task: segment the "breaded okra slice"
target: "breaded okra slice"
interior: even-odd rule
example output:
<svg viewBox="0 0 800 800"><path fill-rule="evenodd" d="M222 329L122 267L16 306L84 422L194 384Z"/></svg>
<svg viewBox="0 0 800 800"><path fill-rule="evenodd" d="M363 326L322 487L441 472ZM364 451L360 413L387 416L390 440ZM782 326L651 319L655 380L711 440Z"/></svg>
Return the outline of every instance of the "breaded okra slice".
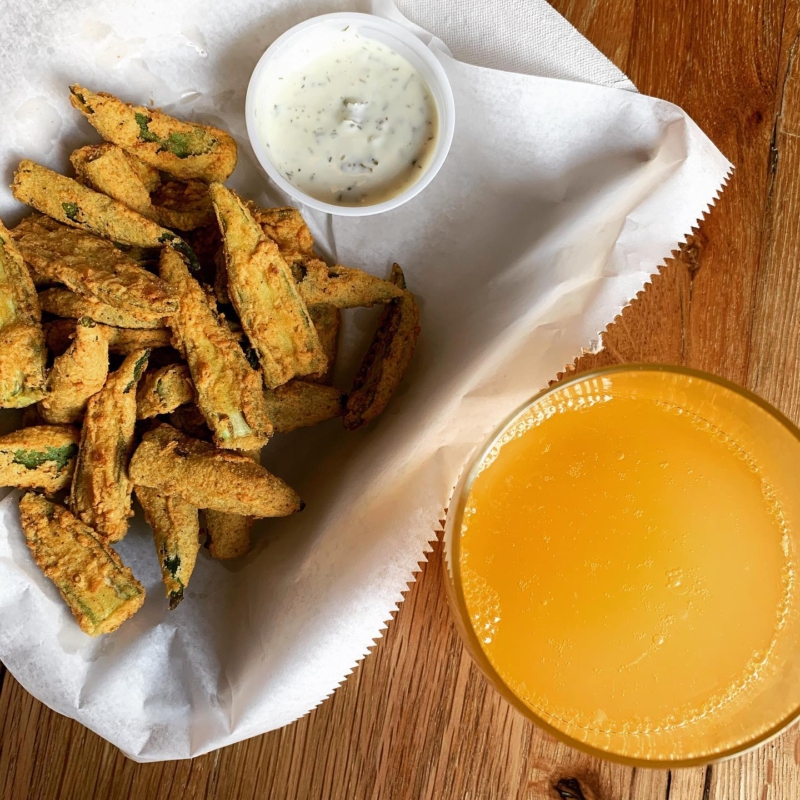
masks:
<svg viewBox="0 0 800 800"><path fill-rule="evenodd" d="M312 426L332 418L343 415L346 396L336 388L316 383L294 380L272 390L266 390L267 407L276 433L287 433L299 428Z"/></svg>
<svg viewBox="0 0 800 800"><path fill-rule="evenodd" d="M292 275L275 242L266 237L243 201L235 194L217 182L209 188L223 237L228 282L227 291L241 321L243 329L257 353L266 385L272 389L295 377L323 373L328 365L321 343Z"/></svg>
<svg viewBox="0 0 800 800"><path fill-rule="evenodd" d="M311 318L321 342L327 361L327 367L324 373L318 377L309 376L308 380L325 384L331 384L338 351L338 342L342 316L340 309L330 305L322 304L308 307Z"/></svg>
<svg viewBox="0 0 800 800"><path fill-rule="evenodd" d="M184 364L170 364L146 373L140 382L137 392L137 418L141 420L164 414L169 414L180 406L193 401L194 397L194 391L188 367Z"/></svg>
<svg viewBox="0 0 800 800"><path fill-rule="evenodd" d="M293 207L261 208L251 203L247 205L252 213L254 218L266 235L277 243L287 262L296 255L310 257L314 256L314 241L309 229L299 211Z"/></svg>
<svg viewBox="0 0 800 800"><path fill-rule="evenodd" d="M171 347L171 333L168 328L146 329L127 329L108 326L102 326L108 338L109 351L116 354L126 355L136 350L162 348ZM47 345L54 354L59 355L65 352L71 344L72 338L76 330L76 319L58 319L43 324Z"/></svg>
<svg viewBox="0 0 800 800"><path fill-rule="evenodd" d="M82 318L78 321L73 341L66 351L55 359L47 381L47 393L39 405L39 413L44 421L54 424L65 424L78 422L82 419L89 399L103 388L108 375L109 361L108 329L88 318Z"/></svg>
<svg viewBox="0 0 800 800"><path fill-rule="evenodd" d="M182 231L190 231L215 223L214 215L207 184L198 180L189 181L167 181L161 184L152 196L155 218L162 226Z"/></svg>
<svg viewBox="0 0 800 800"><path fill-rule="evenodd" d="M56 586L82 630L92 637L112 632L138 611L145 599L145 590L117 555L95 531L61 506L38 494L28 492L20 501L21 526L33 558L42 571Z"/></svg>
<svg viewBox="0 0 800 800"><path fill-rule="evenodd" d="M32 215L23 220L12 233L36 285L62 284L80 296L100 302L145 319L153 320L174 312L179 304L173 291L156 276L143 268L108 241L40 215Z"/></svg>
<svg viewBox="0 0 800 800"><path fill-rule="evenodd" d="M190 274L186 264L179 254L171 250L164 250L160 266L161 277L181 296L180 309L169 320L175 346L182 354L187 363L196 395L196 402L213 434L216 446L232 449L260 449L267 441L272 432L264 398L261 377L248 363L236 337L217 315L213 301Z"/></svg>
<svg viewBox="0 0 800 800"><path fill-rule="evenodd" d="M219 560L225 560L245 555L251 549L251 534L256 519L251 516L245 516L207 509L205 513L205 523L207 538L206 545L212 558ZM260 449L242 453L256 462L260 464Z"/></svg>
<svg viewBox="0 0 800 800"><path fill-rule="evenodd" d="M55 425L38 425L18 430L0 437L0 486L12 486L18 488L39 488L50 494L68 487L73 475L78 449L79 433L74 427Z"/></svg>
<svg viewBox="0 0 800 800"><path fill-rule="evenodd" d="M156 109L130 105L105 92L96 93L78 85L72 85L70 102L100 134L105 140L118 145L147 164L185 180L196 178L206 182L225 181L234 170L237 160L237 147L234 138L218 128L178 120Z"/></svg>
<svg viewBox="0 0 800 800"><path fill-rule="evenodd" d="M121 540L127 532L132 511L131 502L132 485L128 471L128 463L132 447L136 420L136 388L140 377L147 365L149 350L131 352L116 372L110 374L103 389L89 400L82 430L79 454L70 494L70 508L78 517L112 542Z"/></svg>
<svg viewBox="0 0 800 800"><path fill-rule="evenodd" d="M130 462L130 475L135 485L157 489L163 494L176 494L198 508L212 509L241 516L268 517L286 516L301 510L303 504L296 492L284 482L242 453L214 448L211 444L184 435L171 426L164 424L145 434Z"/></svg>
<svg viewBox="0 0 800 800"><path fill-rule="evenodd" d="M135 492L144 512L146 520L151 527L170 610L174 610L184 597L184 590L188 586L195 564L200 545L199 540L200 529L198 509L175 495L162 495L156 490L137 485Z"/></svg>
<svg viewBox="0 0 800 800"><path fill-rule="evenodd" d="M403 273L399 265L393 264L391 281L404 291L402 297L391 301L382 313L375 336L356 375L352 389L347 401L343 425L349 430L354 430L366 424L375 418L383 411L399 385L412 358L420 331L419 320L419 309L413 294L407 290Z"/></svg>
<svg viewBox="0 0 800 800"><path fill-rule="evenodd" d="M105 143L98 145L87 145L72 152L70 160L80 181L94 189L122 203L134 211L150 219L156 220L150 195L160 182L158 171L135 158L116 145Z"/></svg>
<svg viewBox="0 0 800 800"><path fill-rule="evenodd" d="M89 188L72 179L54 172L29 160L23 160L15 173L11 191L16 198L61 223L98 235L122 246L147 249L171 247L183 253L194 267L200 267L191 249L184 240L165 228L133 211L123 204Z"/></svg>
<svg viewBox="0 0 800 800"><path fill-rule="evenodd" d="M35 287L21 254L8 231L0 221L0 408L22 408L37 402L44 395L46 352L43 331L40 322L41 315Z"/></svg>
<svg viewBox="0 0 800 800"><path fill-rule="evenodd" d="M370 307L376 304L384 304L402 296L402 290L391 282L376 277L362 270L337 265L330 267L318 258L307 258L301 261L295 261L292 266L293 275L297 281L302 297L309 307L320 304L326 304L341 308Z"/></svg>
<svg viewBox="0 0 800 800"><path fill-rule="evenodd" d="M166 327L167 317L144 314L138 311L134 313L98 301L92 298L83 297L67 289L52 287L39 293L39 300L42 310L59 317L75 319L88 318L98 323L112 327L148 330Z"/></svg>

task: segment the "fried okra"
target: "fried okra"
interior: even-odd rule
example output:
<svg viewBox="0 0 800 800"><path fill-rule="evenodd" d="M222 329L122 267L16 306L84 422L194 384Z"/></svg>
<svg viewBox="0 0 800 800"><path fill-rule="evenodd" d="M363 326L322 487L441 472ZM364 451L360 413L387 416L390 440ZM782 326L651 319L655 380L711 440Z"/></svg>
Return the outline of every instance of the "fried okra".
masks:
<svg viewBox="0 0 800 800"><path fill-rule="evenodd" d="M112 542L121 540L127 532L132 511L131 506L132 485L128 472L128 462L132 448L136 418L136 388L140 377L147 365L149 350L131 352L116 372L109 375L104 388L89 400L82 430L79 454L70 494L70 508L78 517Z"/></svg>
<svg viewBox="0 0 800 800"><path fill-rule="evenodd" d="M50 494L68 487L73 475L78 448L79 434L75 428L61 425L38 425L18 430L0 437L0 486L12 486L18 488L39 488Z"/></svg>
<svg viewBox="0 0 800 800"><path fill-rule="evenodd" d="M198 180L188 181L166 181L153 193L152 198L156 220L165 227L182 231L191 231L214 223L214 215L207 184Z"/></svg>
<svg viewBox="0 0 800 800"><path fill-rule="evenodd" d="M176 494L193 505L242 516L267 517L287 516L302 509L303 505L295 490L244 454L228 450L215 449L211 444L186 436L169 425L164 424L145 434L130 463L130 475L135 485L157 489L163 494Z"/></svg>
<svg viewBox="0 0 800 800"><path fill-rule="evenodd" d="M126 329L109 326L102 326L108 338L109 351L116 354L126 355L135 350L163 348L169 347L171 343L171 333L167 328L155 329ZM47 346L54 354L59 355L65 352L71 344L72 338L76 330L76 319L57 319L43 324L45 332Z"/></svg>
<svg viewBox="0 0 800 800"><path fill-rule="evenodd" d="M145 217L155 220L150 194L160 182L158 171L139 161L115 145L106 143L98 145L89 145L74 151L70 156L70 160L80 181L94 189L122 203L132 210ZM148 176L142 170L147 170L156 174Z"/></svg>
<svg viewBox="0 0 800 800"><path fill-rule="evenodd" d="M44 395L46 353L43 331L40 324L41 314L34 284L24 263L23 258L10 233L0 221L0 408L22 408L37 402Z"/></svg>
<svg viewBox="0 0 800 800"><path fill-rule="evenodd" d="M61 506L36 493L27 493L20 501L20 516L22 529L34 560L43 572L56 586L82 630L91 637L112 632L138 611L145 599L145 590L117 555L95 531Z"/></svg>
<svg viewBox="0 0 800 800"><path fill-rule="evenodd" d="M70 102L106 140L120 146L147 164L182 179L199 179L206 182L225 181L234 170L237 160L237 147L234 139L226 132L210 126L180 121L156 109L131 105L106 92L96 93L78 85L72 85Z"/></svg>
<svg viewBox="0 0 800 800"><path fill-rule="evenodd" d="M75 423L82 419L89 399L103 388L108 375L108 329L87 318L83 318L78 321L73 341L66 352L56 358L47 380L47 393L39 405L39 413L44 421L58 424Z"/></svg>
<svg viewBox="0 0 800 800"><path fill-rule="evenodd" d="M345 397L339 390L333 387L305 381L293 380L284 385L265 392L268 410L276 433L288 433L299 428L312 426L343 414Z"/></svg>
<svg viewBox="0 0 800 800"><path fill-rule="evenodd" d="M303 298L309 307L320 304L326 304L341 308L370 307L376 304L383 304L402 296L402 291L390 281L385 281L359 269L341 266L327 266L321 259L310 258L294 263L292 268Z"/></svg>
<svg viewBox="0 0 800 800"><path fill-rule="evenodd" d="M191 402L195 395L188 368L185 364L170 364L145 374L140 382L137 392L137 418L141 420L164 414L168 414L184 404Z"/></svg>
<svg viewBox="0 0 800 800"><path fill-rule="evenodd" d="M110 327L149 330L166 327L167 318L159 316L146 316L138 312L134 313L105 304L91 298L82 297L69 290L54 287L40 292L39 299L43 311L59 317L75 319L86 318Z"/></svg>
<svg viewBox="0 0 800 800"><path fill-rule="evenodd" d="M199 539L200 534L198 509L175 495L162 495L156 490L138 485L135 490L137 498L142 506L146 520L152 529L154 541L170 610L174 610L184 597L184 591L188 584L195 565L200 544Z"/></svg>
<svg viewBox="0 0 800 800"><path fill-rule="evenodd" d="M213 434L215 443L220 447L234 449L255 449L265 445L272 431L263 395L261 377L248 363L235 336L217 315L212 300L190 274L186 264L178 253L165 249L160 266L161 277L176 290L181 298L180 310L169 319L175 345L187 362L196 394L196 402Z"/></svg>
<svg viewBox="0 0 800 800"><path fill-rule="evenodd" d="M420 330L419 323L419 310L414 296L407 290L403 273L398 264L393 265L391 281L403 291L403 296L390 302L382 313L375 336L356 375L352 390L347 400L344 422L345 429L354 430L368 423L383 411L400 383L413 355Z"/></svg>
<svg viewBox="0 0 800 800"><path fill-rule="evenodd" d="M319 338L288 267L283 259L275 242L266 237L243 201L235 194L217 182L210 186L211 196L223 236L228 282L228 293L241 321L244 331L257 353L266 385L271 389L295 377L323 373L328 365Z"/></svg>

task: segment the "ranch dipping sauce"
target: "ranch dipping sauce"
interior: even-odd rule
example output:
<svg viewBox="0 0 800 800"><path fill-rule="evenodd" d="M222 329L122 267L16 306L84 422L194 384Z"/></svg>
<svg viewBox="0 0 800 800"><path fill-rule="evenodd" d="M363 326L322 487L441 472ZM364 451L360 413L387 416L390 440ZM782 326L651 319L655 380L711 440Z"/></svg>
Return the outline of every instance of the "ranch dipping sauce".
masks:
<svg viewBox="0 0 800 800"><path fill-rule="evenodd" d="M332 34L325 47L295 69L274 71L261 83L255 115L257 131L271 161L280 174L299 190L322 201L344 206L374 205L393 198L415 183L425 172L435 150L438 127L437 107L426 82L412 63L386 45L347 29Z"/></svg>

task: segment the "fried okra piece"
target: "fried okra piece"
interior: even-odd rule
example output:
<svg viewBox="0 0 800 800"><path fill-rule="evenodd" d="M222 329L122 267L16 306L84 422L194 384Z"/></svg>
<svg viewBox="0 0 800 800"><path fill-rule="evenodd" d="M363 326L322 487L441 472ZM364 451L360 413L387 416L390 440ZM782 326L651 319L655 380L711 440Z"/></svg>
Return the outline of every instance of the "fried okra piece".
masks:
<svg viewBox="0 0 800 800"><path fill-rule="evenodd" d="M70 494L70 508L78 517L112 542L121 540L127 532L132 511L131 504L132 485L128 472L128 462L132 448L136 418L136 388L140 377L147 365L149 350L131 352L116 372L110 374L103 389L89 400L82 430L79 454Z"/></svg>
<svg viewBox="0 0 800 800"><path fill-rule="evenodd" d="M72 228L40 215L33 215L23 220L14 230L13 235L36 285L62 284L80 296L104 303L147 320L153 320L174 312L179 304L174 292L155 275L142 268L110 242L77 229Z"/></svg>
<svg viewBox="0 0 800 800"><path fill-rule="evenodd" d="M164 348L171 347L171 333L167 328L153 329L125 329L102 325L108 338L109 351L116 354L125 355L136 350ZM70 345L76 329L76 321L71 319L59 319L44 323L47 345L54 354L59 355L65 352Z"/></svg>
<svg viewBox="0 0 800 800"><path fill-rule="evenodd" d="M182 231L190 231L214 223L214 213L210 198L207 184L198 180L183 181L170 181L162 183L151 197L157 221L165 227Z"/></svg>
<svg viewBox="0 0 800 800"><path fill-rule="evenodd" d="M402 296L402 291L390 281L383 280L359 269L341 266L328 266L320 259L309 258L293 263L292 269L299 286L301 295L308 306L326 304L341 308L370 307L376 304L383 304Z"/></svg>
<svg viewBox="0 0 800 800"><path fill-rule="evenodd" d="M165 249L160 266L161 276L182 296L179 311L168 320L173 333L173 343L186 360L196 395L196 402L213 434L217 446L230 449L254 449L264 446L272 432L264 398L261 377L248 363L235 336L217 315L213 301L190 274L186 264L179 254Z"/></svg>
<svg viewBox="0 0 800 800"><path fill-rule="evenodd" d="M234 170L237 160L237 147L234 139L227 133L215 127L180 121L156 109L130 105L105 92L96 93L78 85L72 85L70 102L100 134L105 140L118 145L147 164L184 180L199 179L206 182L225 181Z"/></svg>
<svg viewBox="0 0 800 800"><path fill-rule="evenodd" d="M265 392L268 410L276 433L287 433L299 428L312 426L332 418L343 415L345 396L337 389L333 387L305 381L293 380L284 385Z"/></svg>
<svg viewBox="0 0 800 800"><path fill-rule="evenodd" d="M12 486L18 488L38 488L50 494L68 487L73 475L78 448L79 434L74 427L55 425L38 425L18 430L0 437L0 486Z"/></svg>
<svg viewBox="0 0 800 800"><path fill-rule="evenodd" d="M150 330L166 327L167 318L158 316L148 317L138 313L132 313L89 298L82 297L69 290L54 287L40 292L39 299L43 311L60 317L73 319L88 318L96 322L110 327Z"/></svg>
<svg viewBox="0 0 800 800"><path fill-rule="evenodd" d="M29 160L23 160L15 173L12 189L15 198L66 225L82 229L121 244L149 248L159 248L176 238L174 234L142 216L118 201L86 187L73 179L59 174Z"/></svg>
<svg viewBox="0 0 800 800"><path fill-rule="evenodd" d="M253 214L254 218L267 236L275 241L287 261L296 254L308 257L314 256L314 240L300 212L293 207L261 208L249 203L249 208Z"/></svg>
<svg viewBox="0 0 800 800"><path fill-rule="evenodd" d="M46 352L43 331L40 322L41 315L35 287L21 254L8 231L0 221L0 408L23 408L37 402L44 395Z"/></svg>
<svg viewBox="0 0 800 800"><path fill-rule="evenodd" d="M34 560L42 571L56 586L82 630L92 637L112 632L138 611L145 599L145 590L111 547L89 526L82 522L66 509L38 494L28 492L19 503L22 530Z"/></svg>
<svg viewBox="0 0 800 800"><path fill-rule="evenodd" d="M156 219L150 194L160 182L158 171L140 162L121 148L112 144L105 143L98 145L89 145L74 151L70 156L70 160L80 181L94 189L122 203L132 210L150 219ZM143 178L143 169L156 174L149 177L150 189Z"/></svg>
<svg viewBox="0 0 800 800"><path fill-rule="evenodd" d="M188 368L185 364L171 364L145 374L139 385L137 392L137 419L147 419L162 414L168 414L182 405L193 401L194 391Z"/></svg>
<svg viewBox="0 0 800 800"><path fill-rule="evenodd" d="M382 313L375 336L356 375L352 389L347 401L343 425L349 430L354 430L366 424L378 416L385 408L400 383L413 355L420 331L419 322L419 309L413 294L407 290L403 273L399 265L393 264L391 281L403 291L403 296L390 302Z"/></svg>
<svg viewBox="0 0 800 800"><path fill-rule="evenodd" d="M73 341L66 352L56 358L48 378L46 395L39 404L39 411L43 420L49 423L64 424L77 422L82 419L89 399L103 388L108 375L108 329L87 318L83 318L78 321Z"/></svg>
<svg viewBox="0 0 800 800"><path fill-rule="evenodd" d="M258 354L266 385L271 389L295 377L323 373L327 365L321 343L289 269L282 257L275 242L266 237L243 201L235 194L217 182L209 188L223 237L228 283L228 293L241 321L245 333Z"/></svg>
<svg viewBox="0 0 800 800"><path fill-rule="evenodd" d="M338 342L341 325L341 310L329 305L309 306L309 313L316 329L326 357L328 365L324 373L317 378L309 376L308 380L326 384L331 384L338 351Z"/></svg>
<svg viewBox="0 0 800 800"><path fill-rule="evenodd" d="M245 555L251 549L251 534L256 518L249 516L244 516L207 509L205 513L205 522L207 538L206 544L212 558L219 560L225 560ZM260 449L242 453L256 462L260 464Z"/></svg>
<svg viewBox="0 0 800 800"><path fill-rule="evenodd" d="M142 506L146 520L151 527L170 610L174 610L182 600L194 568L200 544L199 539L200 530L198 509L175 495L162 495L156 490L138 485L135 490L137 498Z"/></svg>
<svg viewBox="0 0 800 800"><path fill-rule="evenodd" d="M169 425L163 424L157 428L145 434L130 463L130 475L135 485L157 489L163 494L176 494L195 506L243 516L266 517L286 516L301 510L303 505L297 493L284 482L242 453L216 449L210 444L184 435Z"/></svg>

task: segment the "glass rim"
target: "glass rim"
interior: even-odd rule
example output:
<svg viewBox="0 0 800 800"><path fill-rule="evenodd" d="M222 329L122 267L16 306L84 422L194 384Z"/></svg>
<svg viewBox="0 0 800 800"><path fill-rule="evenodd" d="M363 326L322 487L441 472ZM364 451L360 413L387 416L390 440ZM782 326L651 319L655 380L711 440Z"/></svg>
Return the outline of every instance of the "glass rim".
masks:
<svg viewBox="0 0 800 800"><path fill-rule="evenodd" d="M777 421L787 434L800 444L800 428L773 406L751 391L721 377L694 368L653 363L636 363L606 366L575 375L566 375L527 400L495 427L466 465L447 515L443 568L450 573L445 575L449 599L458 607L453 610L459 618L457 627L471 658L496 690L527 719L559 741L594 757L632 767L650 769L667 769L697 767L720 762L751 752L782 733L800 718L800 705L768 730L739 744L704 756L670 759L650 759L628 756L585 743L556 728L523 702L509 687L488 659L469 620L469 615L464 598L460 561L460 533L464 509L481 464L499 438L516 420L536 403L557 391L584 381L613 374L650 372L679 374L721 386L755 404ZM448 559L447 532L451 538L451 555Z"/></svg>

